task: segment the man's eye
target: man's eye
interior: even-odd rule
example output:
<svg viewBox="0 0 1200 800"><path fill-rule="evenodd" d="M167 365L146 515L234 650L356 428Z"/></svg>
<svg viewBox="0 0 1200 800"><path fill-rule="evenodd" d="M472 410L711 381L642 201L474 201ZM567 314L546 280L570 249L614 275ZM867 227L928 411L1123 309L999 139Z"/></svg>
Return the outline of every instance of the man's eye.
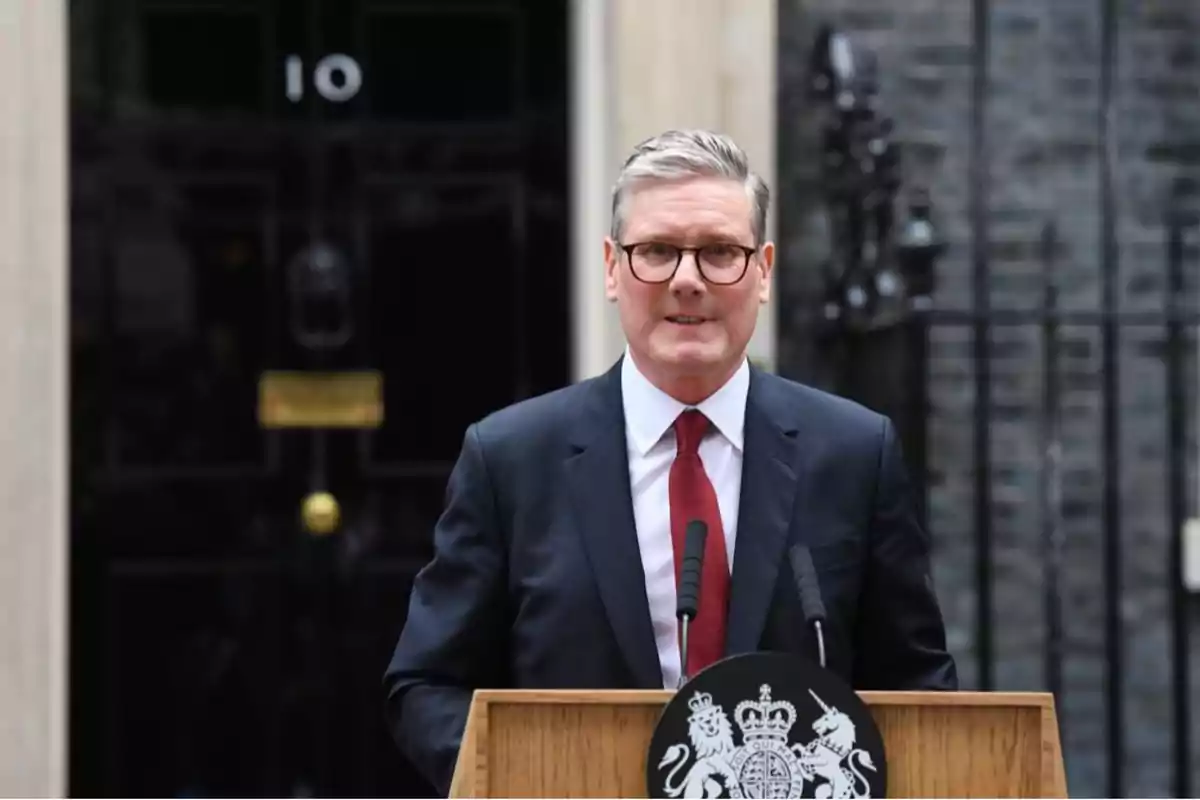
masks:
<svg viewBox="0 0 1200 800"><path fill-rule="evenodd" d="M674 260L676 256L676 250L672 246L659 243L646 243L636 247L634 251L634 255L642 260L656 262L665 262Z"/></svg>

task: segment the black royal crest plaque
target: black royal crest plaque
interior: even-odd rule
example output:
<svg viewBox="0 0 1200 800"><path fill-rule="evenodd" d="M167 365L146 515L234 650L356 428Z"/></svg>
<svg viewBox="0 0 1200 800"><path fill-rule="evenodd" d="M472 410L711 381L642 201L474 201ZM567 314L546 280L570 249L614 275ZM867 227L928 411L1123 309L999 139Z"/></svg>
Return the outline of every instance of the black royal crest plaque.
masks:
<svg viewBox="0 0 1200 800"><path fill-rule="evenodd" d="M647 795L658 798L877 798L886 796L886 760L882 737L867 707L853 691L834 674L801 657L774 653L756 653L730 657L709 666L690 680L665 707L652 738L647 757Z"/></svg>

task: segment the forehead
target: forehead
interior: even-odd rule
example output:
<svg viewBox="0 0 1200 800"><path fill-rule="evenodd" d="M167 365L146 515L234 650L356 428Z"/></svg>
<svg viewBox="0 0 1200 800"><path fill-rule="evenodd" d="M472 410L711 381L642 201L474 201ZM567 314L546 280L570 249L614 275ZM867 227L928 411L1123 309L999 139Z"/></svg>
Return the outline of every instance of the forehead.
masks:
<svg viewBox="0 0 1200 800"><path fill-rule="evenodd" d="M691 239L698 237L717 237L748 241L752 234L752 204L744 185L738 181L721 178L696 178L683 181L663 181L642 183L631 188L625 204L624 237L629 241L654 238Z"/></svg>

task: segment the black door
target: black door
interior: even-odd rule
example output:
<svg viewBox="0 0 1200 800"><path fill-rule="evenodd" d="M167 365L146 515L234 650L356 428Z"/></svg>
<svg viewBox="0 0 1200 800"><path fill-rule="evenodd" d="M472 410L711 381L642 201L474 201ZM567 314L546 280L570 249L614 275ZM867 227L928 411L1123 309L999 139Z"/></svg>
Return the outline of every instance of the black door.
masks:
<svg viewBox="0 0 1200 800"><path fill-rule="evenodd" d="M381 675L403 621L412 576L427 557L448 474L467 424L492 409L568 382L566 3L373 0L73 0L71 7L72 377L71 794L99 796L421 796L429 791L399 757L382 723ZM367 414L337 425L327 397L319 427L277 427L279 407L260 409L264 374L297 374L302 386L320 376L382 377L382 422ZM314 494L337 516L305 517L301 505Z"/></svg>

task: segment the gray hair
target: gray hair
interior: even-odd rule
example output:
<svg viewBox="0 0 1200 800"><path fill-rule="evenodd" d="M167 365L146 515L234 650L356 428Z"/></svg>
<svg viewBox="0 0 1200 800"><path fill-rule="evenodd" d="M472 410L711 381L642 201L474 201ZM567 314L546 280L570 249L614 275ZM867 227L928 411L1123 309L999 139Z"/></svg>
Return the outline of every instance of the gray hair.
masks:
<svg viewBox="0 0 1200 800"><path fill-rule="evenodd" d="M766 223L770 200L770 190L764 179L751 170L745 152L728 136L706 130L670 130L639 143L624 164L613 188L611 234L614 239L619 239L624 222L624 203L628 190L640 182L648 180L680 180L698 177L719 177L742 181L752 204L752 230L757 244L762 244L766 235Z"/></svg>

